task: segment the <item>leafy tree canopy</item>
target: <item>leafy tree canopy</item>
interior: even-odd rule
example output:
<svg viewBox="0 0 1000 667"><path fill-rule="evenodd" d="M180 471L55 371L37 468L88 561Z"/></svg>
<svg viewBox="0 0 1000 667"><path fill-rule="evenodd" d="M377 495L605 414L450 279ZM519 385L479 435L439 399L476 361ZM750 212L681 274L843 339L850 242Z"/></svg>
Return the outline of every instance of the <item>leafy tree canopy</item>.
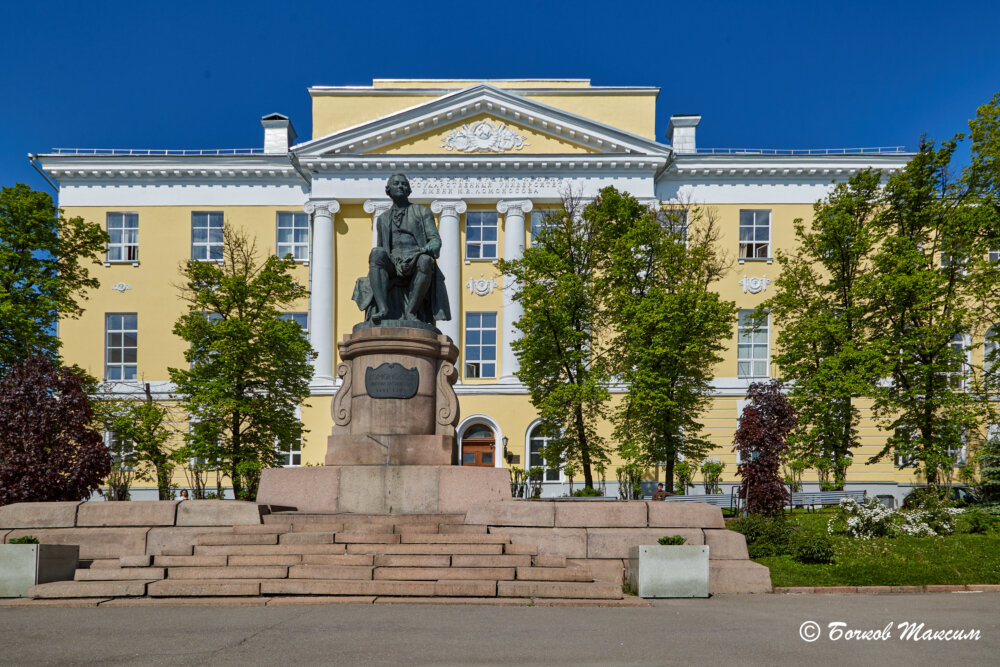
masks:
<svg viewBox="0 0 1000 667"><path fill-rule="evenodd" d="M189 413L193 427L186 436L192 455L216 461L231 479L237 499L255 499L261 469L275 465L277 449L287 449L301 438L303 427L295 411L309 395L308 382L312 375L311 360L315 356L299 324L279 316L309 293L290 276L294 261L270 256L260 263L253 243L244 232L224 227L224 263L190 261L183 268L182 297L189 303L189 311L176 322L173 332L191 344L185 355L191 367L168 369L182 405Z"/></svg>
<svg viewBox="0 0 1000 667"><path fill-rule="evenodd" d="M23 184L0 189L0 324L0 373L9 365L39 354L57 359L60 342L55 332L58 317L77 317L83 312L78 300L85 298L86 290L99 287L98 280L90 275L88 265L98 263L108 238L100 225L88 222L79 217L64 218L47 193L35 191Z"/></svg>

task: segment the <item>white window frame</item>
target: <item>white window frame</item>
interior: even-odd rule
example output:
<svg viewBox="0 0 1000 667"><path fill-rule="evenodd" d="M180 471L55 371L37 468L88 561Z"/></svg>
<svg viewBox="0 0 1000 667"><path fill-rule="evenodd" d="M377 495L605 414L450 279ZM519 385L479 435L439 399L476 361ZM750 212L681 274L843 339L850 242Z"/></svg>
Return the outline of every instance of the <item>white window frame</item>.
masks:
<svg viewBox="0 0 1000 667"><path fill-rule="evenodd" d="M755 327L743 324L744 320L750 318L754 309L742 309L738 311L737 334L737 378L742 379L768 378L770 369L770 352L769 348L770 324L770 313L762 327L756 329L754 334ZM751 349L751 354L749 358L742 358L740 354L741 338L745 335L751 336L749 343L743 343L744 345L749 344ZM762 344L754 340L755 335L763 332L765 339L763 346L763 357L756 354ZM754 373L756 365L763 362L764 374L760 375ZM749 364L749 373L740 373L741 364ZM745 330L750 333L745 334Z"/></svg>
<svg viewBox="0 0 1000 667"><path fill-rule="evenodd" d="M138 213L132 212L121 212L115 211L106 213L106 231L111 238L113 231L120 231L120 242L109 241L106 246L106 258L104 263L107 267L113 264L131 264L136 267L140 264L138 255L139 247L138 236L139 230ZM117 251L119 258L112 258L112 251ZM134 223L134 227L129 227L127 223Z"/></svg>
<svg viewBox="0 0 1000 667"><path fill-rule="evenodd" d="M989 357L1000 345L1000 322L991 326L986 332L984 336L983 355L983 368L986 373L993 373L995 364L990 362Z"/></svg>
<svg viewBox="0 0 1000 667"><path fill-rule="evenodd" d="M464 347L463 352L463 374L466 379L489 379L498 377L498 361L497 357L499 349L499 319L496 311L470 311L465 313L463 336ZM492 359L483 359L483 349L488 348L489 344L483 342L483 335L492 331L494 340L492 344L493 352ZM489 315L493 316L494 324L493 328L482 325L482 318ZM470 327L469 316L480 316L479 326ZM483 366L491 362L493 366L493 374L485 374ZM478 342L470 342L470 332L478 332ZM478 359L470 360L469 356L473 349L477 349ZM471 373L469 369L475 369Z"/></svg>
<svg viewBox="0 0 1000 667"><path fill-rule="evenodd" d="M290 254L295 262L309 265L311 232L309 217L305 212L279 211L276 215L276 243L275 247L276 255L280 258L284 258L286 254ZM283 228L291 231L291 241L283 243L280 239ZM305 229L305 241L296 240L296 232ZM283 222L290 223L283 226Z"/></svg>
<svg viewBox="0 0 1000 667"><path fill-rule="evenodd" d="M498 259L499 244L498 240L499 228L499 219L497 211L467 211L466 216L465 262L469 263L473 261L494 261ZM484 232L492 227L492 240L484 240ZM479 239L475 240L470 239L472 229L478 229ZM471 256L470 251L473 248L477 249L478 256ZM485 222L492 218L492 225ZM493 255L486 255L487 251L491 251Z"/></svg>
<svg viewBox="0 0 1000 667"><path fill-rule="evenodd" d="M104 443L112 458L112 465L119 460L121 469L130 471L134 470L137 462L136 458L137 452L134 441L127 441L116 431L105 429L104 434Z"/></svg>
<svg viewBox="0 0 1000 667"><path fill-rule="evenodd" d="M966 389L968 380L968 370L971 363L971 335L960 333L954 336L949 344L952 349L958 349L957 345L961 345L962 359L962 366L960 370L952 371L947 373L952 389L962 391Z"/></svg>
<svg viewBox="0 0 1000 667"><path fill-rule="evenodd" d="M280 319L288 321L294 321L299 324L306 336L309 332L309 313L299 311L297 312L284 312L279 315Z"/></svg>
<svg viewBox="0 0 1000 667"><path fill-rule="evenodd" d="M551 438L549 436L541 435L535 436L534 432L540 429L540 422L536 421L528 428L526 436L526 459L525 471L529 470L533 467L532 460L532 455L534 450L533 441L541 441L541 448L545 447ZM542 478L543 483L559 483L567 481L564 471L564 464L560 463L560 465L554 469L550 469L547 462L542 455L539 448L538 455L542 462L542 466L544 470Z"/></svg>
<svg viewBox="0 0 1000 667"><path fill-rule="evenodd" d="M224 263L224 242L221 238L217 241L212 241L212 230L218 228L223 234L225 229L224 214L220 211L193 211L191 215L191 260L196 261ZM204 229L206 233L206 241L195 241L195 229ZM204 248L205 257L196 256L196 249ZM203 225L200 220L196 220L196 216L207 216ZM218 257L212 257L214 248L218 250ZM218 227L214 224L218 222Z"/></svg>
<svg viewBox="0 0 1000 667"><path fill-rule="evenodd" d="M689 210L685 209L671 208L666 208L661 211L663 215L665 226L667 229L675 234L679 235L685 247L689 247L689 229L690 221Z"/></svg>
<svg viewBox="0 0 1000 667"><path fill-rule="evenodd" d="M742 264L747 261L765 261L769 264L773 262L772 243L772 223L773 217L771 209L740 209L739 214L738 262ZM745 227L751 230L751 238L743 241L743 231ZM759 224L758 215L767 215L767 225ZM744 214L752 214L750 225L744 225ZM766 241L759 238L759 229L766 229ZM760 254L762 248L765 255Z"/></svg>
<svg viewBox="0 0 1000 667"><path fill-rule="evenodd" d="M531 244L534 245L537 237L545 227L545 220L559 211L559 208L553 209L535 209L530 212L530 226L529 233Z"/></svg>
<svg viewBox="0 0 1000 667"><path fill-rule="evenodd" d="M1000 249L992 249L988 251L988 261L995 263L1000 263Z"/></svg>
<svg viewBox="0 0 1000 667"><path fill-rule="evenodd" d="M105 314L105 352L104 379L110 381L125 381L138 379L137 368L138 329L137 313L112 312ZM135 346L125 345L125 336L130 333L135 334ZM121 326L112 330L111 326L113 317L121 318ZM125 360L127 350L134 350L134 361L129 363ZM120 341L118 345L111 345L111 335L120 335ZM127 320L128 316L135 318L135 327L129 329ZM118 369L118 377L112 377L108 371L113 368ZM120 361L112 362L112 356L118 356ZM128 369L132 369L132 373L129 377ZM118 351L117 355L113 355L113 351Z"/></svg>

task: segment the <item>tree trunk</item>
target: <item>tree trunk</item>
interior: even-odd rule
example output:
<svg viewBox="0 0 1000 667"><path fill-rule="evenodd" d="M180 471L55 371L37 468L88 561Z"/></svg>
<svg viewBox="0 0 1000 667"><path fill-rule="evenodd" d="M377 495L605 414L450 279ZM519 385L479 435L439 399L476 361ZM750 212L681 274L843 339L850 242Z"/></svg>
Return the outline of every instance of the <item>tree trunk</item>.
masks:
<svg viewBox="0 0 1000 667"><path fill-rule="evenodd" d="M675 456L672 456L665 461L664 469L665 479L664 487L665 491L672 493L674 492L674 469L676 460Z"/></svg>
<svg viewBox="0 0 1000 667"><path fill-rule="evenodd" d="M593 488L593 478L592 474L590 453L586 438L586 431L582 406L577 405L575 409L575 419L581 457L581 462L583 470L585 483L585 488Z"/></svg>

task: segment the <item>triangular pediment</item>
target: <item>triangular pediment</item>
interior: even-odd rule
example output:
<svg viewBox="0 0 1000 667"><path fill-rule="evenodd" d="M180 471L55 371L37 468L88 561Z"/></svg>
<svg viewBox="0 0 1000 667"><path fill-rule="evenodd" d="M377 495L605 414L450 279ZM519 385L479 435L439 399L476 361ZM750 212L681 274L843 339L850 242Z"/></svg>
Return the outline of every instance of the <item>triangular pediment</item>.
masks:
<svg viewBox="0 0 1000 667"><path fill-rule="evenodd" d="M523 97L487 84L478 84L434 100L295 146L292 151L300 158L316 158L352 155L436 155L449 154L459 156L517 154L589 154L669 156L672 152L669 147L644 138Z"/></svg>

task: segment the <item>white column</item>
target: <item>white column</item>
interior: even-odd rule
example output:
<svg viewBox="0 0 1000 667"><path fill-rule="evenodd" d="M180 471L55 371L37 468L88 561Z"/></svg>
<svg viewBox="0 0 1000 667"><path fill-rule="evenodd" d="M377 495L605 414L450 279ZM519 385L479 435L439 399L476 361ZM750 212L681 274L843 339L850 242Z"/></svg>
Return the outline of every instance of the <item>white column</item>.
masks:
<svg viewBox="0 0 1000 667"><path fill-rule="evenodd" d="M462 317L459 298L461 287L461 263L462 251L460 241L459 217L468 208L463 200L434 200L431 205L431 211L439 216L439 232L442 243L438 266L444 277L447 290L452 319L447 322L438 322L436 326L457 345L460 341L461 321Z"/></svg>
<svg viewBox="0 0 1000 667"><path fill-rule="evenodd" d="M366 213L372 214L372 248L376 247L377 243L377 221L380 215L392 207L392 199L369 199L364 202L363 208Z"/></svg>
<svg viewBox="0 0 1000 667"><path fill-rule="evenodd" d="M305 212L313 216L311 240L311 270L312 276L309 325L311 344L317 354L314 363L313 384L332 384L334 380L333 363L334 357L335 261L336 256L334 218L340 207L338 200L311 200L304 207Z"/></svg>
<svg viewBox="0 0 1000 667"><path fill-rule="evenodd" d="M518 383L515 375L519 368L519 364L511 346L512 342L521 337L522 333L513 324L523 316L523 308L519 302L514 301L511 297L515 290L515 284L506 276L503 280L502 295L501 378L497 379L499 383ZM504 260L514 260L522 258L524 250L525 230L525 216L533 209L531 200L504 200L497 204L497 211L504 215Z"/></svg>

